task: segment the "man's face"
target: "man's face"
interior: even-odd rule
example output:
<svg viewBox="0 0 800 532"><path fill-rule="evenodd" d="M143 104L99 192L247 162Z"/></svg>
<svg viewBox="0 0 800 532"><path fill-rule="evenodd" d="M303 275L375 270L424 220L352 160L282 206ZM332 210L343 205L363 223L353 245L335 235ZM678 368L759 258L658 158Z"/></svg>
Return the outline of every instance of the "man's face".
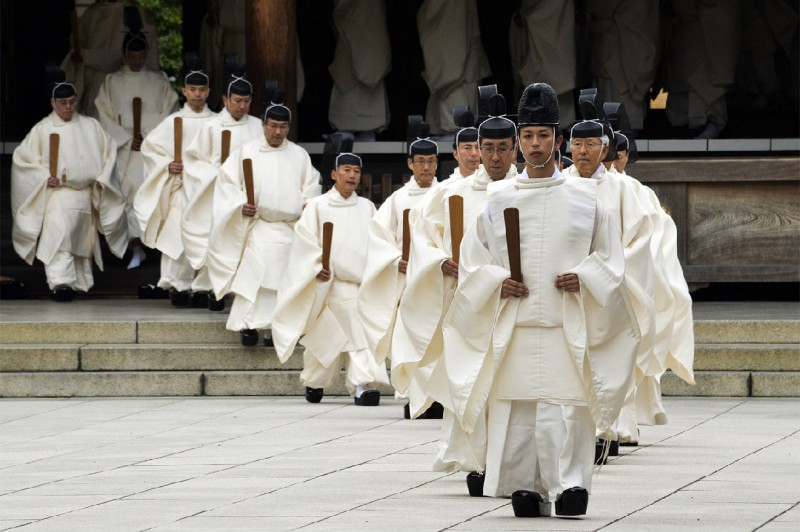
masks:
<svg viewBox="0 0 800 532"><path fill-rule="evenodd" d="M484 167L492 180L496 181L504 179L516 157L516 146L513 138L502 139L480 139L480 145L481 157Z"/></svg>
<svg viewBox="0 0 800 532"><path fill-rule="evenodd" d="M331 171L331 176L335 183L335 188L342 196L346 198L356 191L361 181L361 166L344 164L337 167L337 169Z"/></svg>
<svg viewBox="0 0 800 532"><path fill-rule="evenodd" d="M270 118L268 118L263 127L266 140L271 147L279 147L288 135L290 128L290 123L287 121L280 121Z"/></svg>
<svg viewBox="0 0 800 532"><path fill-rule="evenodd" d="M563 137L561 136L555 137L553 126L527 126L521 128L519 134L519 146L527 163L531 165L543 165L549 160L554 161L556 156L555 151L560 147Z"/></svg>
<svg viewBox="0 0 800 532"><path fill-rule="evenodd" d="M621 173L624 172L626 166L628 162L628 150L617 150L618 158L613 163L617 171Z"/></svg>
<svg viewBox="0 0 800 532"><path fill-rule="evenodd" d="M590 138L580 138L572 140L571 145L572 158L575 165L582 177L590 177L597 169L600 163L608 152L608 146L603 146L601 138L596 137Z"/></svg>
<svg viewBox="0 0 800 532"><path fill-rule="evenodd" d="M77 101L77 96L72 96L67 98L61 98L51 99L51 106L55 112L62 120L67 121L71 120L75 112Z"/></svg>
<svg viewBox="0 0 800 532"><path fill-rule="evenodd" d="M222 96L224 106L230 115L237 121L242 119L249 111L252 96L248 95L244 96L231 93L230 97Z"/></svg>
<svg viewBox="0 0 800 532"><path fill-rule="evenodd" d="M463 176L468 176L475 172L478 168L480 164L480 151L477 142L460 142L453 154L454 157L458 163L460 171Z"/></svg>
<svg viewBox="0 0 800 532"><path fill-rule="evenodd" d="M131 51L129 50L125 52L125 61L131 71L135 72L139 72L144 68L147 57L147 50L137 51Z"/></svg>
<svg viewBox="0 0 800 532"><path fill-rule="evenodd" d="M182 88L182 93L186 99L189 106L195 112L200 112L204 109L209 93L209 87L206 85L187 85Z"/></svg>
<svg viewBox="0 0 800 532"><path fill-rule="evenodd" d="M414 155L408 162L409 169L411 169L418 184L422 188L426 188L430 187L434 179L438 164L438 157L435 155Z"/></svg>

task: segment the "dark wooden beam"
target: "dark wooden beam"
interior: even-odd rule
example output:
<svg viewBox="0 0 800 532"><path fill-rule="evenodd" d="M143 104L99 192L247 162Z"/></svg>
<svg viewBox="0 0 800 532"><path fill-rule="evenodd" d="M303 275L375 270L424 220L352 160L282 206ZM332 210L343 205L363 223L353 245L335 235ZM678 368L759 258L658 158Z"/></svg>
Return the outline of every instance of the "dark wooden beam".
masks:
<svg viewBox="0 0 800 532"><path fill-rule="evenodd" d="M254 104L251 108L251 112L261 114L264 109L261 99L261 92L266 79L275 79L286 94L286 102L293 114L293 122L297 110L296 63L296 11L295 0L247 0L246 7L247 71L254 86ZM292 137L296 139L296 128L293 128Z"/></svg>

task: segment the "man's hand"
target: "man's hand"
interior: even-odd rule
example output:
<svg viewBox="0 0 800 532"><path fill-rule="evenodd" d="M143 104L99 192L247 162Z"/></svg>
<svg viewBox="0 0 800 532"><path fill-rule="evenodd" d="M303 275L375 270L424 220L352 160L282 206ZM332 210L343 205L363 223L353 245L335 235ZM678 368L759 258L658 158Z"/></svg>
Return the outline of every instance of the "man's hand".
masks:
<svg viewBox="0 0 800 532"><path fill-rule="evenodd" d="M441 269L444 275L452 277L458 280L459 268L458 263L457 263L450 259L446 259L441 265Z"/></svg>
<svg viewBox="0 0 800 532"><path fill-rule="evenodd" d="M62 185L61 184L60 180L54 177L49 177L47 181L47 186L50 187L59 187Z"/></svg>
<svg viewBox="0 0 800 532"><path fill-rule="evenodd" d="M580 289L580 283L579 279L577 275L573 273L569 273L565 274L561 274L556 277L555 287L560 290L568 292L578 292Z"/></svg>
<svg viewBox="0 0 800 532"><path fill-rule="evenodd" d="M180 163L174 161L169 164L168 171L169 171L169 175L180 175L183 171L183 165Z"/></svg>
<svg viewBox="0 0 800 532"><path fill-rule="evenodd" d="M522 283L517 282L510 278L505 280L504 280L501 291L501 298L516 297L527 297L529 293L528 288Z"/></svg>
<svg viewBox="0 0 800 532"><path fill-rule="evenodd" d="M98 181L96 181L95 184L95 188L100 191L104 190L103 189L103 185Z"/></svg>
<svg viewBox="0 0 800 532"><path fill-rule="evenodd" d="M406 274L407 270L408 261L401 258L399 262L398 269L400 273Z"/></svg>
<svg viewBox="0 0 800 532"><path fill-rule="evenodd" d="M254 217L257 212L257 208L255 205L249 204L244 204L242 208L242 214L245 216Z"/></svg>
<svg viewBox="0 0 800 532"><path fill-rule="evenodd" d="M141 136L134 137L132 141L131 150L134 151L140 151L141 145L143 141L143 136L139 135Z"/></svg>
<svg viewBox="0 0 800 532"><path fill-rule="evenodd" d="M330 280L331 276L330 271L324 268L322 268L320 272L317 274L316 278L321 281L326 282Z"/></svg>

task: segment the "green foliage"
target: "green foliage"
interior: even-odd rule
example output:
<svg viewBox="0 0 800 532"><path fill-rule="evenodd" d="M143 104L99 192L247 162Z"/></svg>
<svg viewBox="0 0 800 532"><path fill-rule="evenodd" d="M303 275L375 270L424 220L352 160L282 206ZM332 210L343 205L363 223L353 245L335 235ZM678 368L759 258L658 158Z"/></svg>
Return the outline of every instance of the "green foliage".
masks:
<svg viewBox="0 0 800 532"><path fill-rule="evenodd" d="M139 0L140 4L146 9L156 27L158 34L158 47L160 68L166 72L170 77L176 76L182 67L182 0Z"/></svg>

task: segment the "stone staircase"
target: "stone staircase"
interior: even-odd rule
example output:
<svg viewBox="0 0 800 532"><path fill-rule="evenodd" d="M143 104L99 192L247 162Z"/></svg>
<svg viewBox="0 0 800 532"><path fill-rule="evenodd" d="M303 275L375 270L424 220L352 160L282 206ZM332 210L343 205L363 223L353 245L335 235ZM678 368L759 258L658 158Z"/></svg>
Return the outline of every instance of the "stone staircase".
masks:
<svg viewBox="0 0 800 532"><path fill-rule="evenodd" d="M279 363L273 349L264 347L247 348L240 346L238 334L225 330L226 315L193 309L171 309L167 301L79 300L66 305L43 301L5 301L0 308L0 397L174 396L301 395L305 392L297 379L302 366L302 349L298 349L284 366ZM710 313L696 312L703 304L695 304L695 369L697 386L689 386L669 372L662 378L663 395L800 397L800 304L784 302L782 312L767 312L764 317L729 317L723 312ZM325 391L330 395L346 395L342 378L336 386ZM390 387L383 387L383 394L392 394Z"/></svg>

